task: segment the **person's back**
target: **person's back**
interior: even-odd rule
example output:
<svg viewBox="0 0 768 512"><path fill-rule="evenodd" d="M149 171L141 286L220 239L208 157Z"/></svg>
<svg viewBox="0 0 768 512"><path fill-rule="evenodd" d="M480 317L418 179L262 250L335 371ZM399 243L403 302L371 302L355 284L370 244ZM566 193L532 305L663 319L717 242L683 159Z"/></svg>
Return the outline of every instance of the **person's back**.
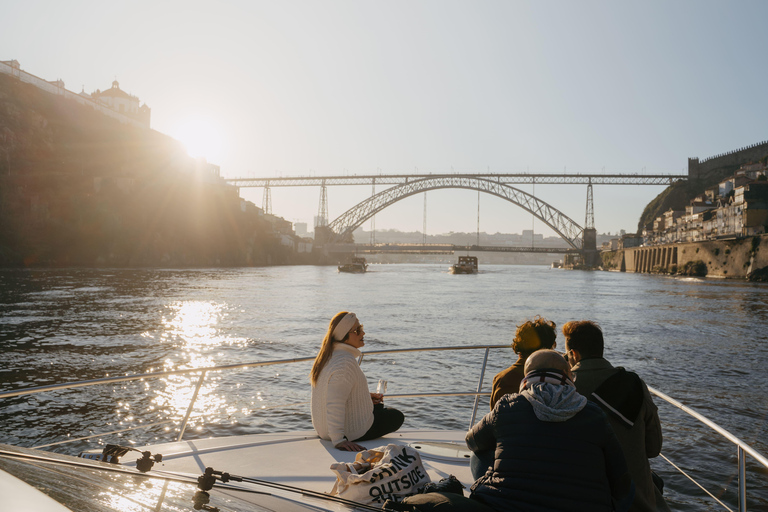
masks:
<svg viewBox="0 0 768 512"><path fill-rule="evenodd" d="M620 448L599 407L589 402L581 411L565 422L549 422L538 420L530 403L520 395L505 395L496 407L496 420L493 428L497 451L494 467L474 484L472 490L478 500L498 510L610 512L614 510L610 478L616 479L615 487L627 486L628 476L621 482L624 463L620 458ZM611 454L610 460L606 461L606 454Z"/></svg>
<svg viewBox="0 0 768 512"><path fill-rule="evenodd" d="M498 510L611 512L617 508L626 507L631 499L631 482L620 447L601 409L578 394L563 369L541 369L539 360L546 358L553 362L557 357L567 369L563 357L550 349L534 352L527 363L537 369L526 374L521 393L502 396L493 410L471 429L467 436L467 444L473 451L496 450L493 466L472 486L472 498Z"/></svg>
<svg viewBox="0 0 768 512"><path fill-rule="evenodd" d="M653 482L649 459L659 455L662 445L662 432L657 408L653 401L646 385L639 376L622 368L615 368L602 356L603 338L598 326L592 322L569 322L562 328L566 338L566 345L572 364L573 378L577 391L603 407L609 422L621 446L636 489L635 498L630 510L634 512L665 511L669 509L660 492Z"/></svg>

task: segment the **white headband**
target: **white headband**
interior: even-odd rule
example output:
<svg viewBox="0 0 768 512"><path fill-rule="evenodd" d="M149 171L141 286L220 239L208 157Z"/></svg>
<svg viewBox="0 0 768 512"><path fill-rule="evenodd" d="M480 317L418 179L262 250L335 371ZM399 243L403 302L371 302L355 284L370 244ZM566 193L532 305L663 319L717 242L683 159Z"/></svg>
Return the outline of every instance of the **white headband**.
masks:
<svg viewBox="0 0 768 512"><path fill-rule="evenodd" d="M339 322L332 332L332 338L337 341L341 341L347 334L352 328L357 320L356 314L352 313L347 313Z"/></svg>

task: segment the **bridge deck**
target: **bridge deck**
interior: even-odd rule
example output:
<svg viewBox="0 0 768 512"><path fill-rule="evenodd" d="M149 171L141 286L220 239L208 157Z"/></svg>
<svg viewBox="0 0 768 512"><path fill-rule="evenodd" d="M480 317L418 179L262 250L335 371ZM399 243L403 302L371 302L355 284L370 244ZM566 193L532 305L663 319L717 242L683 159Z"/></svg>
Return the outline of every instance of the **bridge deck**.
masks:
<svg viewBox="0 0 768 512"><path fill-rule="evenodd" d="M456 252L495 252L518 253L545 253L562 254L575 251L568 247L531 247L509 246L479 246L475 245L463 246L447 244L338 244L329 247L329 252L354 252L364 254L406 254L410 253L417 254L452 254Z"/></svg>
<svg viewBox="0 0 768 512"><path fill-rule="evenodd" d="M653 175L641 174L564 174L528 173L506 174L460 174L421 174L407 175L403 174L306 176L261 178L236 178L224 180L229 184L241 187L286 187L317 186L362 185L402 185L419 180L446 177L479 178L505 184L563 184L624 185L669 185L679 180L688 180L688 174L657 174Z"/></svg>

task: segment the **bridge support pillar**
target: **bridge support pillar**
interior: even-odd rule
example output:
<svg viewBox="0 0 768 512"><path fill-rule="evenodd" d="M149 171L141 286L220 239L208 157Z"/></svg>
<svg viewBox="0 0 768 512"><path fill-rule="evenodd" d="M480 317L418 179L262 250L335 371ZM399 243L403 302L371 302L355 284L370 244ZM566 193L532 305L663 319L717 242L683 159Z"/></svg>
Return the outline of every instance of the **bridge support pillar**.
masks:
<svg viewBox="0 0 768 512"><path fill-rule="evenodd" d="M583 234L583 240L582 251L584 266L588 268L594 268L600 265L600 257L596 245L596 228L585 228Z"/></svg>

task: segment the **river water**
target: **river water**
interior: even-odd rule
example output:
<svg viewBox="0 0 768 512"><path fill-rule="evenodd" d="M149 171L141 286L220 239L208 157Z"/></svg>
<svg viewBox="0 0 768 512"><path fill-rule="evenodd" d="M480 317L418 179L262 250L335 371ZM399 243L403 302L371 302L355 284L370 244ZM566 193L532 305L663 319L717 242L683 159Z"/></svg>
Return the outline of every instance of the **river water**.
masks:
<svg viewBox="0 0 768 512"><path fill-rule="evenodd" d="M560 326L572 319L593 319L604 328L607 359L640 374L649 385L701 412L765 455L768 447L768 285L732 281L674 278L644 275L556 270L541 266L482 265L477 275L450 275L446 265L415 264L371 265L364 275L338 274L335 268L314 266L187 270L0 270L0 392L33 386L145 372L314 356L332 315L341 310L355 311L366 327L366 350L510 343L517 323L540 313ZM34 446L147 424L148 428L48 448L72 455L105 442L143 443L174 440L197 376L175 376L158 379L76 389L5 399L0 402L0 443ZM185 439L310 428L308 363L213 373L206 378ZM736 508L736 447L658 398L665 438L663 454L697 479L731 508ZM388 394L475 390L483 351L366 356L363 366L373 391L379 378L389 380ZM466 398L396 399L387 402L405 411L407 428L467 428L473 399ZM659 457L652 465L666 481L666 495L674 510L723 510ZM753 509L768 508L768 472L748 459L748 505ZM492 352L483 387L488 391L493 375L514 361L514 353L505 349Z"/></svg>

